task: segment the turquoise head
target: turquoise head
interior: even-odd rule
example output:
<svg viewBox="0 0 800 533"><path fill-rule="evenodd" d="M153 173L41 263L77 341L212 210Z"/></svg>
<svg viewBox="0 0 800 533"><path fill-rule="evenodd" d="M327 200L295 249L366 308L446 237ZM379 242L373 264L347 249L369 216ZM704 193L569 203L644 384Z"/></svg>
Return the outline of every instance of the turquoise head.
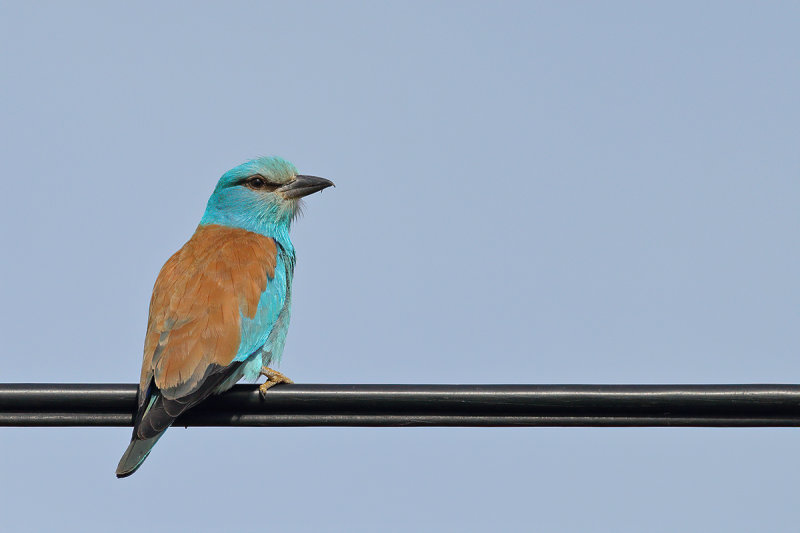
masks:
<svg viewBox="0 0 800 533"><path fill-rule="evenodd" d="M333 185L332 181L322 178L298 174L297 169L289 162L278 157L263 157L248 161L226 172L219 180L216 187L209 200L200 225L216 224L248 230L275 238L288 237L288 231L292 221L297 214L303 197L322 190Z"/></svg>

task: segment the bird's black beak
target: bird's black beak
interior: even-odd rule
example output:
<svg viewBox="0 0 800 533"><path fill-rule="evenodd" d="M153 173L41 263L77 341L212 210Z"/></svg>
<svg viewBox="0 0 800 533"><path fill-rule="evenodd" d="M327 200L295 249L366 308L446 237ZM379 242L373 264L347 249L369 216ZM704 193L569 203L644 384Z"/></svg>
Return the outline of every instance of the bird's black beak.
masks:
<svg viewBox="0 0 800 533"><path fill-rule="evenodd" d="M319 177L304 175L297 175L293 181L281 187L275 191L282 194L285 198L289 199L300 198L322 190L330 186L334 186L333 182L327 179Z"/></svg>

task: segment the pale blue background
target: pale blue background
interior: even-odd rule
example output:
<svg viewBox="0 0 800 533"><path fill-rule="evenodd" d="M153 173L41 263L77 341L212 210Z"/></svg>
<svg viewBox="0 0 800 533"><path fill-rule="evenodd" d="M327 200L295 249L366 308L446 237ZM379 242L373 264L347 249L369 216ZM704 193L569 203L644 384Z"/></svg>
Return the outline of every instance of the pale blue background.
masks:
<svg viewBox="0 0 800 533"><path fill-rule="evenodd" d="M13 3L0 7L1 292L2 382L134 382L138 377L148 300L159 267L192 233L219 174L249 157L280 153L305 173L331 177L338 187L311 198L292 235L298 251L293 320L281 369L297 381L331 383L723 383L800 381L800 103L800 7L791 2L535 3L155 3L130 5ZM0 528L4 531L648 531L797 531L800 526L800 431L792 429L171 429L136 476L119 482L112 474L130 434L126 428L22 429L0 429Z"/></svg>

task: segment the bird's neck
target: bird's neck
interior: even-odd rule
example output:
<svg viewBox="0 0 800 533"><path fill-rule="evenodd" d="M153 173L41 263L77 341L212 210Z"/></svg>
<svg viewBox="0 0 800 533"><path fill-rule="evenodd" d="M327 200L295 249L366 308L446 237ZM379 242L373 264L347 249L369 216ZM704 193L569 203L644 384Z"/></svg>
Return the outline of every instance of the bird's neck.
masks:
<svg viewBox="0 0 800 533"><path fill-rule="evenodd" d="M289 232L291 224L291 217L275 219L274 217L242 215L215 209L209 207L200 222L200 226L209 225L218 225L241 229L269 237L275 240L283 249L287 253L294 256L294 249L289 236Z"/></svg>

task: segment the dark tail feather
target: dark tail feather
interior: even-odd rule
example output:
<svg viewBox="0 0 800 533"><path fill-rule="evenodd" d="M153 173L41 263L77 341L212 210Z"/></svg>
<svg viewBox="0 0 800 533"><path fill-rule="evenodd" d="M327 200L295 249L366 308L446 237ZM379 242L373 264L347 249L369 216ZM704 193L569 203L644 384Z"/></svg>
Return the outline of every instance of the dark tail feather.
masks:
<svg viewBox="0 0 800 533"><path fill-rule="evenodd" d="M214 364L210 365L206 370L202 380L193 390L179 398L165 399L152 378L145 390L143 398L141 389L139 392L139 405L135 418L132 440L119 462L116 472L118 478L130 476L138 469L147 457L154 445L180 414L215 392L244 362L234 362L224 367Z"/></svg>
<svg viewBox="0 0 800 533"><path fill-rule="evenodd" d="M129 476L137 470L148 456L152 448L164 433L164 430L153 437L145 439L139 439L134 436L131 441L127 449L120 460L116 472L117 479Z"/></svg>

